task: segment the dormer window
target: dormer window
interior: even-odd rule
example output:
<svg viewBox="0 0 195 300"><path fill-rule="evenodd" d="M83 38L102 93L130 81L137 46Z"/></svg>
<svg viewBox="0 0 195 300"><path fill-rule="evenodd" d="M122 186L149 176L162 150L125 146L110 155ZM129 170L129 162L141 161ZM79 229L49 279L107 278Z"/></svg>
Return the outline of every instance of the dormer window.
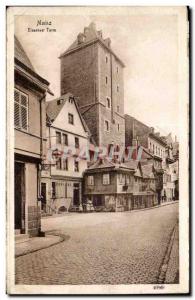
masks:
<svg viewBox="0 0 195 300"><path fill-rule="evenodd" d="M69 103L73 103L74 98L70 96L69 99Z"/></svg>
<svg viewBox="0 0 195 300"><path fill-rule="evenodd" d="M58 99L57 101L57 105L61 105L63 101L63 99Z"/></svg>

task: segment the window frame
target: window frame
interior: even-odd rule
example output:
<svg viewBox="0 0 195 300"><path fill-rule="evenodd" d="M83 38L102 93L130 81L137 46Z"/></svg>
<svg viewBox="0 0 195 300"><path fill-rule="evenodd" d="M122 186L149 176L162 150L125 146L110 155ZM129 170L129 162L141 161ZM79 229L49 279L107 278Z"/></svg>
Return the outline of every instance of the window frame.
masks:
<svg viewBox="0 0 195 300"><path fill-rule="evenodd" d="M105 185L110 185L110 174L109 173L105 173L103 174L102 175L102 184ZM108 183L105 183L105 175L107 175L109 180L108 179Z"/></svg>
<svg viewBox="0 0 195 300"><path fill-rule="evenodd" d="M14 88L14 128L19 129L23 131L28 132L29 130L29 95L25 93L19 89L15 87ZM21 107L25 108L26 110L26 129L21 126L22 122L21 111ZM16 102L19 106L19 121L20 125L19 126L15 125L15 104ZM27 105L25 106L21 104L21 95L25 96L26 97L26 101ZM15 90L18 94L19 92L19 102L15 101Z"/></svg>
<svg viewBox="0 0 195 300"><path fill-rule="evenodd" d="M78 149L79 149L80 145L79 139L76 135L75 138L75 148ZM77 139L77 143L76 141Z"/></svg>
<svg viewBox="0 0 195 300"><path fill-rule="evenodd" d="M92 175L88 175L87 181L87 185L90 186L94 186L94 176ZM91 179L92 179L92 180L91 181Z"/></svg>
<svg viewBox="0 0 195 300"><path fill-rule="evenodd" d="M110 110L111 110L111 98L107 96L106 99L106 108ZM108 103L109 101L109 105L108 107Z"/></svg>
<svg viewBox="0 0 195 300"><path fill-rule="evenodd" d="M62 159L60 156L56 162L56 170L62 170ZM58 163L60 163L60 167L58 167Z"/></svg>
<svg viewBox="0 0 195 300"><path fill-rule="evenodd" d="M108 132L110 132L110 124L108 120L104 120L105 131ZM105 124L108 124L108 128L107 130L107 125Z"/></svg>
<svg viewBox="0 0 195 300"><path fill-rule="evenodd" d="M74 172L79 172L79 160L78 162L75 158L74 163ZM76 168L77 165L77 170Z"/></svg>
<svg viewBox="0 0 195 300"><path fill-rule="evenodd" d="M64 145L68 146L68 134L67 133L63 133L62 131L62 135L61 142L63 142L63 146ZM63 138L66 137L65 139ZM66 139L66 143L65 141Z"/></svg>
<svg viewBox="0 0 195 300"><path fill-rule="evenodd" d="M64 158L62 160L62 166L63 168L62 169L66 171L68 171L69 167L68 157ZM65 168L65 166L66 166L66 167Z"/></svg>
<svg viewBox="0 0 195 300"><path fill-rule="evenodd" d="M68 113L68 123L72 125L74 125L74 115L70 113ZM70 116L72 118L72 122L70 122Z"/></svg>
<svg viewBox="0 0 195 300"><path fill-rule="evenodd" d="M61 145L62 143L62 136L60 131L56 131L56 145ZM61 136L60 137L60 142L58 142L57 138L58 140L58 136ZM58 134L59 134L60 135L58 135Z"/></svg>

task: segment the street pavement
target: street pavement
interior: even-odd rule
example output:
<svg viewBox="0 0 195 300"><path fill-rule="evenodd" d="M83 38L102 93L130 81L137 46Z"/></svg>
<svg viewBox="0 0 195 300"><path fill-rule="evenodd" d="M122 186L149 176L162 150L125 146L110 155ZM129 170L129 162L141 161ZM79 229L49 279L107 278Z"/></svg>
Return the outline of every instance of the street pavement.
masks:
<svg viewBox="0 0 195 300"><path fill-rule="evenodd" d="M66 236L65 241L47 248L16 258L16 284L39 284L43 285L52 284L60 285L69 284L157 284L159 276L164 257L165 257L174 227L177 223L178 217L178 203L152 209L133 212L109 213L90 213L86 214L72 213L57 217L51 217L42 220L42 229L50 233L57 233ZM171 254L174 274L171 274L171 267L167 267L169 273L166 277L166 282L171 283L177 283L178 279L178 250L177 243L174 243L174 250Z"/></svg>

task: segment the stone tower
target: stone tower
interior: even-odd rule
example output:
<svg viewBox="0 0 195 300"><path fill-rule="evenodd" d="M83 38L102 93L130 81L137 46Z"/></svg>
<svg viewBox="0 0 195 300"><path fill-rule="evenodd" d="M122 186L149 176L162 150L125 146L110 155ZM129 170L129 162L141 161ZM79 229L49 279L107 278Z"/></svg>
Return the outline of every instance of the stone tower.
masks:
<svg viewBox="0 0 195 300"><path fill-rule="evenodd" d="M70 92L76 96L79 107L84 119L86 122L97 145L102 146L106 146L113 143L120 145L125 145L125 131L124 108L124 94L123 71L124 65L120 58L115 54L111 48L111 42L110 38L103 39L102 31L97 31L94 23L92 23L87 27L85 27L83 32L78 34L77 38L73 44L62 54L60 55L61 65L61 95Z"/></svg>

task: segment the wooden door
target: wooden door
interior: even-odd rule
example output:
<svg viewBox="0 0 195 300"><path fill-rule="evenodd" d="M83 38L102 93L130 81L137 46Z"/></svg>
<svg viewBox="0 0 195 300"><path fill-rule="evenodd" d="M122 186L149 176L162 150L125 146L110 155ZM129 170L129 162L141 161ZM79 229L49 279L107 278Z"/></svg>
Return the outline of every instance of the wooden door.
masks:
<svg viewBox="0 0 195 300"><path fill-rule="evenodd" d="M24 177L25 167L24 163L15 162L15 204L14 208L15 216L15 229L19 229L21 233L25 233L25 182Z"/></svg>

